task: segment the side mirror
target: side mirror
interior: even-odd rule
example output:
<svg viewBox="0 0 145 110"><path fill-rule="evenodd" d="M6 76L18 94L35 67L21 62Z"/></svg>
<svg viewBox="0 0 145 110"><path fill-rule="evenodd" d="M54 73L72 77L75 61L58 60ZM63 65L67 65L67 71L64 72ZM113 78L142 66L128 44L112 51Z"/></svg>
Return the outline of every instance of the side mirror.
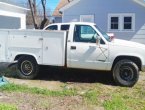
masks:
<svg viewBox="0 0 145 110"><path fill-rule="evenodd" d="M110 38L111 42L113 39L114 41L115 35L114 33L107 33L107 34Z"/></svg>
<svg viewBox="0 0 145 110"><path fill-rule="evenodd" d="M98 38L96 40L96 44L99 45L100 45L101 37L99 35Z"/></svg>

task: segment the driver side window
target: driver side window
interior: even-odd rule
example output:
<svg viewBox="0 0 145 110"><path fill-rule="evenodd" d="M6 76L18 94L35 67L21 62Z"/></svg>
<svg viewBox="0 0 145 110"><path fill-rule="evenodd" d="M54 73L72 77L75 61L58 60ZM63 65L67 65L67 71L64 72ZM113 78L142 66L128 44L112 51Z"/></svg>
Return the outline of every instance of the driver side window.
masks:
<svg viewBox="0 0 145 110"><path fill-rule="evenodd" d="M74 42L85 42L96 43L96 40L99 35L98 34L91 26L85 25L77 25L75 26L74 37Z"/></svg>

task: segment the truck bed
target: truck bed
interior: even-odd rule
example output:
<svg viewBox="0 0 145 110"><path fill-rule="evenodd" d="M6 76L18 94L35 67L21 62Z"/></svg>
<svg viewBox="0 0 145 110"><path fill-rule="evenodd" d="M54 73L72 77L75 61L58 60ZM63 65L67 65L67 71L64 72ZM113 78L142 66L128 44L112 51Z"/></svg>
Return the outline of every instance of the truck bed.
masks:
<svg viewBox="0 0 145 110"><path fill-rule="evenodd" d="M38 64L43 65L49 65L60 66L64 66L65 62L65 54L66 46L65 48L66 42L66 32L64 31L53 31L35 30L0 30L0 62L12 62L18 55L22 55L26 54L34 56L38 63Z"/></svg>

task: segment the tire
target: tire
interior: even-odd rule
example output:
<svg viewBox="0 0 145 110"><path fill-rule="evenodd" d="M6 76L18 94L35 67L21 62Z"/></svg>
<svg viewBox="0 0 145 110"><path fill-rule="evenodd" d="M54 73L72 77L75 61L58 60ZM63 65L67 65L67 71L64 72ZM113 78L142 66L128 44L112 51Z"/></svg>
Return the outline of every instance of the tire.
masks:
<svg viewBox="0 0 145 110"><path fill-rule="evenodd" d="M139 71L138 67L135 63L130 60L124 60L126 59L122 60L121 60L117 62L113 68L113 77L116 83L121 86L127 87L131 87L135 85L139 78Z"/></svg>
<svg viewBox="0 0 145 110"><path fill-rule="evenodd" d="M18 68L19 72L17 72L18 77L22 79L34 79L37 75L39 71L39 67L36 61L33 57L29 56L25 56L21 57L18 61Z"/></svg>

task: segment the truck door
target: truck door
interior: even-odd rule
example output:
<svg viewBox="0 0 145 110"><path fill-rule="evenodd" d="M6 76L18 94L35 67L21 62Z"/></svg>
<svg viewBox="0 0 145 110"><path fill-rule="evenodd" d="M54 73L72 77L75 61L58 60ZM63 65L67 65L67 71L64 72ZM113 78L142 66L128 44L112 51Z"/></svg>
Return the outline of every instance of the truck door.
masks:
<svg viewBox="0 0 145 110"><path fill-rule="evenodd" d="M108 51L108 45L102 40L101 39L101 43L97 45L96 40L97 39L99 35L91 26L87 25L76 25L75 28L74 33L74 37L72 42L68 43L68 57L67 64L68 62L68 67L73 68L81 68L90 69L103 70L107 67Z"/></svg>

